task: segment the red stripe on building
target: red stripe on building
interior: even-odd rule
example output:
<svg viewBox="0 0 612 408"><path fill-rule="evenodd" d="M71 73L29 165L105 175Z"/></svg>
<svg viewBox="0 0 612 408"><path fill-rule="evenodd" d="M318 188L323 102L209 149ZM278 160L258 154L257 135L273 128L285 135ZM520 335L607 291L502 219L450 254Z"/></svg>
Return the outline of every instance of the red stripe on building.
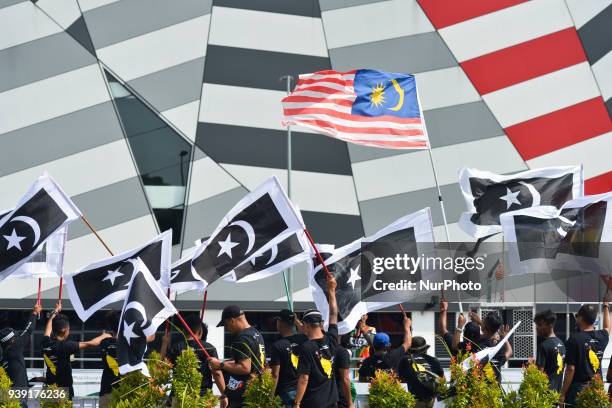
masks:
<svg viewBox="0 0 612 408"><path fill-rule="evenodd" d="M575 28L572 27L472 59L461 63L462 67L478 91L482 95L564 68L568 67L587 60L587 59Z"/></svg>
<svg viewBox="0 0 612 408"><path fill-rule="evenodd" d="M602 134L612 131L612 122L601 97L597 97L545 115L505 128L506 133L524 160L529 160Z"/></svg>
<svg viewBox="0 0 612 408"><path fill-rule="evenodd" d="M449 26L477 17L526 2L528 0L449 0L445 1L441 0L417 0L435 27L438 29Z"/></svg>
<svg viewBox="0 0 612 408"><path fill-rule="evenodd" d="M590 195L600 194L607 192L612 191L612 171L611 171L585 181L585 194Z"/></svg>

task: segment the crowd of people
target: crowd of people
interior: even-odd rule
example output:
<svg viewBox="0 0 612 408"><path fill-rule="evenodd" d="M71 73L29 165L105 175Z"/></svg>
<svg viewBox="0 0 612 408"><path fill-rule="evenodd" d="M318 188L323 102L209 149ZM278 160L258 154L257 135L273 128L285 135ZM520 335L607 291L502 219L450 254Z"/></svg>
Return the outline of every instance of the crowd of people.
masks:
<svg viewBox="0 0 612 408"><path fill-rule="evenodd" d="M207 342L208 328L197 315L187 317L186 322L194 335L178 338L166 333L161 342L161 355L174 362L184 349L191 347L199 358L203 392L216 385L221 394L220 408L237 408L243 405L244 391L251 376L269 367L275 382L275 391L285 408L354 408L355 390L350 374L351 357L359 357L358 382L370 382L377 370L392 371L416 398L418 408L432 408L437 396L437 384L444 374L440 361L428 353L429 345L423 337L412 337L411 318L403 312L401 344L393 348L390 336L367 325L365 315L352 333L338 336L338 310L335 294L336 280L331 276L327 276L329 315L325 317L319 310L306 310L300 318L292 310L282 309L275 318L279 339L268 345L268 357L262 334L249 323L244 313L238 306L230 305L224 309L218 327L223 326L233 339L229 348L229 358L220 360L215 346ZM594 328L599 314L597 308L591 305L583 305L575 315L578 330L565 342L556 336L554 330L556 315L550 310L537 313L534 319L538 338L537 353L533 360L549 378L550 388L560 392L561 402L571 407L579 391L596 375L601 373L601 364L612 327L607 299L603 303L602 330ZM58 303L47 320L41 344L42 354L46 367L45 382L69 389L70 399L74 396L71 358L81 349L99 347L103 368L99 392L101 408L109 405L111 392L120 379L117 361L116 339L120 316L118 312L109 312L106 317L109 330L90 340L83 342L70 340L70 323ZM475 352L495 345L508 333L508 327L495 311L481 319L475 312L458 315L456 328L452 334L448 329L448 303L442 298L440 305L438 337L442 339L450 355ZM0 329L1 363L15 387L29 387L23 349L42 309L37 303L24 330L19 332L9 328ZM512 354L512 347L507 341L500 350L483 368L493 370L498 382L502 381L502 367ZM324 317L329 325L324 329ZM198 344L199 340L206 352Z"/></svg>

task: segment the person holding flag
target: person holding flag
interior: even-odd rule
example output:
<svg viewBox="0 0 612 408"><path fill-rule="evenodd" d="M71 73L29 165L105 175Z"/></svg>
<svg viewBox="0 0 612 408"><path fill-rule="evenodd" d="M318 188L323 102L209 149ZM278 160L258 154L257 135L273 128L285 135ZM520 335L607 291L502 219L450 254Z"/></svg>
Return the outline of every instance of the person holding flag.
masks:
<svg viewBox="0 0 612 408"><path fill-rule="evenodd" d="M117 333L119 325L120 315L119 311L109 311L106 315L106 328L111 336L102 340L99 347L101 352L101 357L103 369L100 383L99 400L100 408L107 408L109 405L112 391L114 387L120 379L119 372L119 367L117 359Z"/></svg>
<svg viewBox="0 0 612 408"><path fill-rule="evenodd" d="M336 299L336 291L337 283L335 278L330 273L326 274L329 311L327 332L323 332L323 315L317 310L306 310L302 318L304 332L309 340L301 345L298 355L298 380L294 408L321 408L336 407L338 400L338 392L333 371L333 365L338 343L338 307Z"/></svg>
<svg viewBox="0 0 612 408"><path fill-rule="evenodd" d="M213 357L209 358L208 362L211 370L220 370L227 375L227 381L222 399L227 398L228 408L237 408L242 407L246 386L252 374L262 374L266 359L263 337L258 330L249 324L243 311L237 305L228 305L222 312L221 320L216 327L224 326L235 339L230 347L232 359L224 361Z"/></svg>

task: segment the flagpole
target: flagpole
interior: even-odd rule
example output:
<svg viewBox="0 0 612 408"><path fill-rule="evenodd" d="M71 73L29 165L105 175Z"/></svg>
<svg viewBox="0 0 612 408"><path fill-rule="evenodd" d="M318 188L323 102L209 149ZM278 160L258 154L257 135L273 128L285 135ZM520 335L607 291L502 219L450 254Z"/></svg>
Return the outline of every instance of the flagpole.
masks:
<svg viewBox="0 0 612 408"><path fill-rule="evenodd" d="M425 120L418 90L418 86L415 80L416 95L419 108L419 112L423 126L423 132L427 140L428 148L427 148L434 179L436 185L439 203L443 220L446 238L450 252L451 242L445 208L440 186L438 179L437 172L432 152L431 143L428 134ZM463 309L459 291L457 291L459 311L463 314ZM443 292L441 296L444 296Z"/></svg>
<svg viewBox="0 0 612 408"><path fill-rule="evenodd" d="M291 199L291 186L292 164L292 143L291 126L287 124L287 194L289 199ZM282 272L287 299L289 310L293 311L292 282L292 267L290 267ZM286 80L286 90L288 96L291 92L291 82L294 78L290 75L287 75L280 78L281 81Z"/></svg>
<svg viewBox="0 0 612 408"><path fill-rule="evenodd" d="M40 307L41 301L41 291L42 279L40 278L38 278L38 284L37 301L37 305L39 305Z"/></svg>
<svg viewBox="0 0 612 408"><path fill-rule="evenodd" d="M195 335L191 329L185 321L179 312L177 311L176 315L187 331L190 335L196 342L201 349L207 359L211 358L211 357L204 346L202 344L199 338Z"/></svg>
<svg viewBox="0 0 612 408"><path fill-rule="evenodd" d="M82 219L86 225L92 232L98 240L101 243L111 256L115 255L114 254L109 247L94 228L93 227L88 220L84 215L82 215Z"/></svg>
<svg viewBox="0 0 612 408"><path fill-rule="evenodd" d="M170 330L170 321L168 318L166 321L165 333L168 334ZM170 287L168 287L167 292L167 298L170 299L171 292Z"/></svg>
<svg viewBox="0 0 612 408"><path fill-rule="evenodd" d="M318 259L327 275L328 276L332 276L324 260L314 242L307 228L305 228L304 231L310 243L312 248L313 248Z"/></svg>
<svg viewBox="0 0 612 408"><path fill-rule="evenodd" d="M203 320L206 308L207 300L207 290L205 290L204 293L202 305L200 312L200 319Z"/></svg>
<svg viewBox="0 0 612 408"><path fill-rule="evenodd" d="M61 259L60 263L61 267L61 274L59 284L58 302L61 302L62 298L63 284L63 276L64 268L65 254L67 239L67 230L65 229L63 234L64 242L63 250L61 253Z"/></svg>

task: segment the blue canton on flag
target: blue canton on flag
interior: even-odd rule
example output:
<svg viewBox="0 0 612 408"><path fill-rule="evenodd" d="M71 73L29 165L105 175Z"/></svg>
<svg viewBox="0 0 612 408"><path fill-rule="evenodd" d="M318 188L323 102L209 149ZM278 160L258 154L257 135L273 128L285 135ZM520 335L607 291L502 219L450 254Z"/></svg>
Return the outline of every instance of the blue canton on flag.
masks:
<svg viewBox="0 0 612 408"><path fill-rule="evenodd" d="M352 114L375 117L388 115L403 118L420 118L420 114L416 88L416 82L414 76L402 74L388 73L366 69L356 71L354 82L354 88L356 96L352 109Z"/></svg>

